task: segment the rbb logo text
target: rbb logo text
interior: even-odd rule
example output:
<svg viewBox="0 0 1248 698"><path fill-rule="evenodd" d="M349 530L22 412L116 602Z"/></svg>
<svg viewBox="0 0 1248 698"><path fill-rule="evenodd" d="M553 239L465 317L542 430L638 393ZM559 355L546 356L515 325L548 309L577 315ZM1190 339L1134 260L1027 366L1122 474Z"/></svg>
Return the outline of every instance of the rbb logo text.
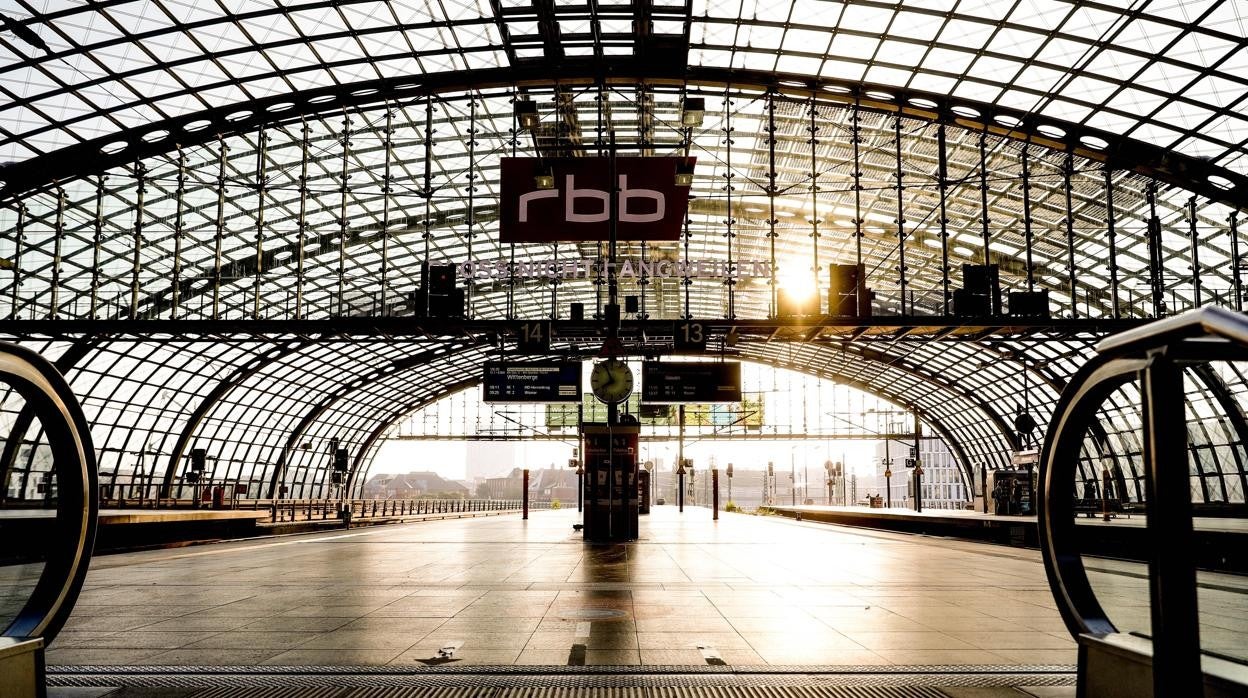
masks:
<svg viewBox="0 0 1248 698"><path fill-rule="evenodd" d="M533 202L548 199L557 199L562 195L564 202L564 221L571 223L600 223L608 221L610 216L610 192L601 189L585 188L578 189L575 184L575 175L569 174L564 177L564 190L555 189L534 191L519 196L518 222L525 223L530 221L530 206ZM666 210L665 194L656 190L640 188L632 189L628 187L628 176L621 173L618 177L619 186L617 220L623 223L651 223L663 220ZM648 206L642 202L646 200L653 202Z"/></svg>

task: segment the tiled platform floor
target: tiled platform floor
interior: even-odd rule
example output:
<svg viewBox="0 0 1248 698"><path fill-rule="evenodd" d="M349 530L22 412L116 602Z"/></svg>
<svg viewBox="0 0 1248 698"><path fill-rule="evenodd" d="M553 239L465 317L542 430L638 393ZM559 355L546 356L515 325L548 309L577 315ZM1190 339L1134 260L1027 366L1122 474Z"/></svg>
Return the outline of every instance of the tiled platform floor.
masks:
<svg viewBox="0 0 1248 698"><path fill-rule="evenodd" d="M682 517L668 505L643 518L642 539L637 544L588 547L573 533L574 511L535 512L527 523L514 516L476 520L432 522L98 557L70 623L47 653L50 665L97 664L274 665L437 664L438 649L454 644L456 664L771 664L775 665L1074 664L1074 648L1055 610L1037 552L727 513L715 525L708 510L689 507Z"/></svg>

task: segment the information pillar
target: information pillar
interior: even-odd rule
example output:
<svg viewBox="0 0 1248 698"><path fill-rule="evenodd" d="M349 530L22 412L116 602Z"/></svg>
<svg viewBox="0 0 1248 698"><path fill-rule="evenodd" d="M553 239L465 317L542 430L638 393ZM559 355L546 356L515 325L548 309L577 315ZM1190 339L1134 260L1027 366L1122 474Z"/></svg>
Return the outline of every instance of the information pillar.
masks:
<svg viewBox="0 0 1248 698"><path fill-rule="evenodd" d="M586 542L614 542L636 540L638 536L639 492L638 463L639 425L609 426L605 424L585 423L582 428L585 475L585 496L583 537Z"/></svg>

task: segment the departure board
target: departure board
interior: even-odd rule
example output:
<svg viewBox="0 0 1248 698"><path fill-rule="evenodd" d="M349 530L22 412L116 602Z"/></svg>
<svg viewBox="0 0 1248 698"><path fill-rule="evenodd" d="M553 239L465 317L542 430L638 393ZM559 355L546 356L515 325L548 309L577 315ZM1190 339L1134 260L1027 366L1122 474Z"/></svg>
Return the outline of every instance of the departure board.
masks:
<svg viewBox="0 0 1248 698"><path fill-rule="evenodd" d="M580 362L487 362L484 366L484 402L531 402L540 403L579 402L581 398L581 386L582 368Z"/></svg>
<svg viewBox="0 0 1248 698"><path fill-rule="evenodd" d="M643 362L642 367L642 403L703 403L740 402L742 398L740 364L735 362Z"/></svg>

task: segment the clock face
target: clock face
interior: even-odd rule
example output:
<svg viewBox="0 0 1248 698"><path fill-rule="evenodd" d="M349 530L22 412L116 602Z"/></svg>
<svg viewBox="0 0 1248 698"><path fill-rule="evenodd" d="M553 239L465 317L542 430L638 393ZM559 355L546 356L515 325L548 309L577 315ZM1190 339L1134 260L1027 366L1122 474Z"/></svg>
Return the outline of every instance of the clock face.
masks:
<svg viewBox="0 0 1248 698"><path fill-rule="evenodd" d="M633 374L625 362L615 359L611 359L596 364L592 370L590 378L591 389L596 397L603 402L609 404L621 403L631 395L634 383Z"/></svg>

